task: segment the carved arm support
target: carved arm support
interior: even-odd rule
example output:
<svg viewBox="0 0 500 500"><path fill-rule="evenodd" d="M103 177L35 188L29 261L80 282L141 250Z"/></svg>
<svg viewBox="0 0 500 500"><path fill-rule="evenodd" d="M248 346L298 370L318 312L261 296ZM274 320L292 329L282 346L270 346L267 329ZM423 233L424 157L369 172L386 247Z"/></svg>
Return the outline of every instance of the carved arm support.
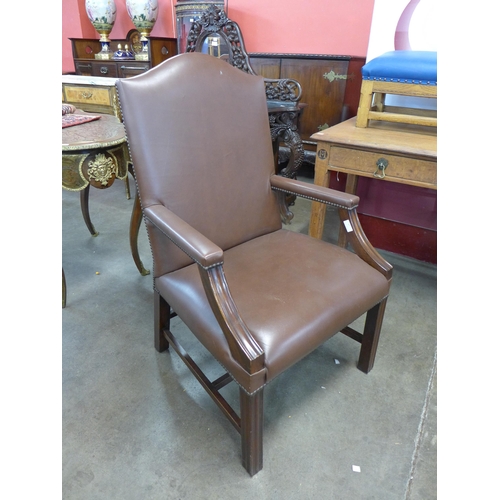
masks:
<svg viewBox="0 0 500 500"><path fill-rule="evenodd" d="M144 209L144 217L153 224L168 238L191 258L197 264L205 291L212 310L224 334L233 357L250 375L264 368L264 352L255 340L240 316L236 305L231 295L223 270L223 250L164 206L160 205L155 205Z"/></svg>
<svg viewBox="0 0 500 500"><path fill-rule="evenodd" d="M380 272L390 281L392 277L392 265L385 260L373 247L367 238L361 226L357 213L357 207L359 203L359 197L355 195L308 183L287 178L281 176L273 175L271 178L271 185L273 189L279 192L292 194L337 207L340 219L347 233L348 242L350 243L355 253L362 259Z"/></svg>
<svg viewBox="0 0 500 500"><path fill-rule="evenodd" d="M302 93L302 88L299 82L293 79L274 79L264 78L267 100L275 100L282 101L297 102L301 99Z"/></svg>
<svg viewBox="0 0 500 500"><path fill-rule="evenodd" d="M384 275L391 282L393 266L384 259L371 244L365 234L361 226L356 209L352 210L347 210L343 208L339 208L338 213L345 230L346 230L348 243L351 245L357 255Z"/></svg>

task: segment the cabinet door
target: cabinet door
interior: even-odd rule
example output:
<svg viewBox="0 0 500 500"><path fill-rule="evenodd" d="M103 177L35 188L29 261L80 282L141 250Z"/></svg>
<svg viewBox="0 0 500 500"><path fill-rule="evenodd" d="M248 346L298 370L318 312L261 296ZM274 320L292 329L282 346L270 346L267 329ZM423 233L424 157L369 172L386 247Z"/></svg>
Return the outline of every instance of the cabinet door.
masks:
<svg viewBox="0 0 500 500"><path fill-rule="evenodd" d="M99 41L94 39L79 39L71 38L73 54L74 59L89 59L93 60L95 58L95 54L99 53L101 50L101 45Z"/></svg>
<svg viewBox="0 0 500 500"><path fill-rule="evenodd" d="M254 57L250 57L250 63L252 68L257 74L270 79L280 79L280 58L272 58Z"/></svg>
<svg viewBox="0 0 500 500"><path fill-rule="evenodd" d="M170 58L177 54L177 38L163 38L149 37L150 45L149 47L150 51L151 68Z"/></svg>
<svg viewBox="0 0 500 500"><path fill-rule="evenodd" d="M348 119L357 115L358 108L359 104L362 79L361 69L366 62L366 58L356 57L352 57L349 63L348 76L344 100L344 104L347 108L347 114L344 119Z"/></svg>
<svg viewBox="0 0 500 500"><path fill-rule="evenodd" d="M311 141L310 136L315 133L336 124L341 121L349 62L348 58L342 60L283 58L281 62L281 71L280 78L291 78L297 80L301 84L303 93L301 100L306 106L302 113L300 120L300 133L303 141Z"/></svg>

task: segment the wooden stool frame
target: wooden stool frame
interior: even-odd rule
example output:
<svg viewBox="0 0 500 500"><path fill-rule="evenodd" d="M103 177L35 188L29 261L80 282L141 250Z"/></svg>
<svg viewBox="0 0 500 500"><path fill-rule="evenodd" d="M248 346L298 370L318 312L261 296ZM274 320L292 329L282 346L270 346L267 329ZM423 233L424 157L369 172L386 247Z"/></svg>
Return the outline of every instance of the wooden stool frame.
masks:
<svg viewBox="0 0 500 500"><path fill-rule="evenodd" d="M369 120L373 120L394 122L428 126L437 126L437 112L434 110L428 110L416 108L389 106L385 106L385 99L387 94L391 94L415 97L433 98L437 98L437 85L428 85L390 82L379 80L363 80L356 122L356 127L367 128Z"/></svg>

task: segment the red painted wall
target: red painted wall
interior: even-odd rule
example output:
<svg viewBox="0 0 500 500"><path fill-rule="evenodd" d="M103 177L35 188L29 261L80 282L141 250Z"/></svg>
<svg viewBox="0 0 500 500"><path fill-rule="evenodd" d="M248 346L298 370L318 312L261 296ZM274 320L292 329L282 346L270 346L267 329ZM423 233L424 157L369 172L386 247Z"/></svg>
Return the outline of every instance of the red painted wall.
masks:
<svg viewBox="0 0 500 500"><path fill-rule="evenodd" d="M344 0L318 0L314 1L294 0L228 0L228 17L237 22L243 33L246 47L249 52L274 52L348 55L365 57L367 53L374 0L357 0L351 3ZM62 0L62 73L74 71L70 42L68 37L98 38L98 35L88 19L85 10L85 0ZM154 36L175 37L173 13L174 0L159 0L159 17L150 35ZM125 0L115 0L117 8L117 18L110 37L116 39L125 38L129 30L134 28L126 11Z"/></svg>

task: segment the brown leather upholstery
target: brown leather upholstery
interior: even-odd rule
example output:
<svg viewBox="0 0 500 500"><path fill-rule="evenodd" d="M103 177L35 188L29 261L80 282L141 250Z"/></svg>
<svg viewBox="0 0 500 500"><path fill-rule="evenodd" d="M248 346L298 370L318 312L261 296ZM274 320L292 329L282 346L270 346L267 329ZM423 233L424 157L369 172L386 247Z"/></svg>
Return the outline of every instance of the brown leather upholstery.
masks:
<svg viewBox="0 0 500 500"><path fill-rule="evenodd" d="M242 433L243 463L251 475L262 467L262 387L336 333L342 331L361 343L360 368L367 373L372 367L393 268L371 247L361 229L356 213L358 197L274 175L274 165L262 77L246 74L213 57L197 52L174 57L142 75L116 82L154 262L156 348L162 350L172 344L183 354L168 328L170 307L241 387L241 422L235 416L227 416ZM282 229L279 204L286 192L336 205L342 220L347 222L349 240L356 253L308 236ZM368 311L364 336L347 326ZM216 386L207 389L226 413ZM201 378L204 386L211 385Z"/></svg>
<svg viewBox="0 0 500 500"><path fill-rule="evenodd" d="M249 377L232 358L214 316L206 313L209 306L196 266L192 265L157 279L156 286L162 295L203 343L248 392L254 392L379 302L388 294L388 281L377 271L370 267L355 255L338 247L302 234L281 229L225 251L224 256L224 270L232 295L241 315L252 334L265 353L265 370Z"/></svg>

